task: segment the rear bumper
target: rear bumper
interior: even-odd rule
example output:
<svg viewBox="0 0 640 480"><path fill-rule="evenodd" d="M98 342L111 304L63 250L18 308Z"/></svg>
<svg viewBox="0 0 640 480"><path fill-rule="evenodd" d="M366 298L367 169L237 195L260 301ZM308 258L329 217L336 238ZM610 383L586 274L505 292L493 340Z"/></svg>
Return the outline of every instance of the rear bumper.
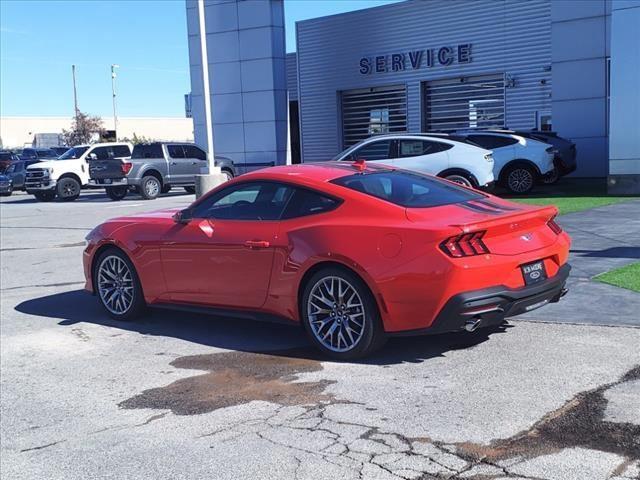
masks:
<svg viewBox="0 0 640 480"><path fill-rule="evenodd" d="M558 271L555 276L537 284L514 289L503 286L492 287L458 294L450 298L439 313L431 326L423 329L395 332L390 334L399 336L443 333L463 330L468 323L476 323L475 328L500 325L505 318L515 316L541 307L549 303L556 303L567 292L565 285L571 269L570 264L564 264Z"/></svg>
<svg viewBox="0 0 640 480"><path fill-rule="evenodd" d="M128 186L130 184L127 178L100 179L91 178L89 181L89 186L102 187Z"/></svg>

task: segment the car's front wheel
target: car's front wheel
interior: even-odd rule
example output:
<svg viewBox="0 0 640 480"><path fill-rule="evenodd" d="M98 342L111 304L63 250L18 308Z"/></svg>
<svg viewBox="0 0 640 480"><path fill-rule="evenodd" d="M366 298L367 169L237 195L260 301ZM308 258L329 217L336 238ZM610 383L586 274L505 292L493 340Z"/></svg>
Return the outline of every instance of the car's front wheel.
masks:
<svg viewBox="0 0 640 480"><path fill-rule="evenodd" d="M467 175L459 173L455 173L453 174L449 174L444 177L445 179L459 184L469 188L474 188L474 184L470 177Z"/></svg>
<svg viewBox="0 0 640 480"><path fill-rule="evenodd" d="M312 342L327 355L338 360L348 360L363 357L373 352L384 343L385 337L376 303L366 284L356 275L348 270L334 267L319 269L306 284L302 297L301 313L304 326Z"/></svg>
<svg viewBox="0 0 640 480"><path fill-rule="evenodd" d="M134 266L123 252L115 248L109 248L101 254L95 263L94 280L95 289L101 304L110 316L118 320L131 320L139 316L143 311L146 305L140 283Z"/></svg>
<svg viewBox="0 0 640 480"><path fill-rule="evenodd" d="M518 194L525 194L530 192L534 187L536 178L536 174L532 167L522 164L512 166L508 167L504 175L504 181L505 185L511 193Z"/></svg>
<svg viewBox="0 0 640 480"><path fill-rule="evenodd" d="M6 192L1 193L0 195L5 196L11 196L13 191L13 186L11 185L9 185Z"/></svg>
<svg viewBox="0 0 640 480"><path fill-rule="evenodd" d="M74 201L80 196L81 186L79 182L75 178L71 177L65 177L58 181L56 188L58 197L64 201Z"/></svg>
<svg viewBox="0 0 640 480"><path fill-rule="evenodd" d="M116 187L107 187L105 190L107 195L111 200L116 201L123 200L126 196L128 191L128 187L124 186L118 186Z"/></svg>
<svg viewBox="0 0 640 480"><path fill-rule="evenodd" d="M552 185L557 183L560 178L560 173L558 169L558 168L553 167L555 168L550 172L544 175L542 179L543 184L548 185Z"/></svg>

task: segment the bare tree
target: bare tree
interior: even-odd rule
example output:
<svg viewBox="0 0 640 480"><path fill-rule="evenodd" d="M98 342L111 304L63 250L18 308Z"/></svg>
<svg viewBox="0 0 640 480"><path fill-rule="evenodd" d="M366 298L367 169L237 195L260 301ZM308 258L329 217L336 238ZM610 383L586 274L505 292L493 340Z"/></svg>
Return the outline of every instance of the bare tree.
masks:
<svg viewBox="0 0 640 480"><path fill-rule="evenodd" d="M94 135L96 134L100 135L104 133L104 129L102 119L98 116L90 116L89 114L78 111L77 116L73 119L70 131L63 129L62 133L65 143L70 146L81 144L89 143Z"/></svg>

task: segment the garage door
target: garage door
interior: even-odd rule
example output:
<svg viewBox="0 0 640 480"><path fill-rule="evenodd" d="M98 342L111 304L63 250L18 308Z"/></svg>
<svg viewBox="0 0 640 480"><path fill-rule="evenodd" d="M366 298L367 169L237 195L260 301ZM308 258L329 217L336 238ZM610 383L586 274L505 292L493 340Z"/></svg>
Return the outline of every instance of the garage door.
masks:
<svg viewBox="0 0 640 480"><path fill-rule="evenodd" d="M352 90L341 92L342 135L344 149L372 135L383 133L406 132L407 126L407 111L406 88L405 84L389 86Z"/></svg>
<svg viewBox="0 0 640 480"><path fill-rule="evenodd" d="M423 131L447 131L472 128L500 128L505 126L505 87L503 74L465 77L427 82L423 83L424 112Z"/></svg>

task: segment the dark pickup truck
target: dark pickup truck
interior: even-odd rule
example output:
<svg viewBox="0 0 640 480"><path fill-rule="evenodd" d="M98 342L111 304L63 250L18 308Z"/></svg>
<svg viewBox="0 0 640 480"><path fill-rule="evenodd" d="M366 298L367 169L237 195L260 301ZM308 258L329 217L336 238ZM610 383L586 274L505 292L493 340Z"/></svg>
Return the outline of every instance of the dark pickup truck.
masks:
<svg viewBox="0 0 640 480"><path fill-rule="evenodd" d="M207 168L207 156L204 150L194 144L188 143L166 142L157 142L149 144L135 145L130 160L119 160L115 159L103 160L90 159L89 165L90 185L105 187L108 196L113 200L122 200L130 189L139 193L145 199L154 199L161 193L166 193L173 187L183 187L188 193L195 193L195 177ZM215 165L219 167L228 180L235 176L235 170L232 161L225 157L215 156Z"/></svg>

